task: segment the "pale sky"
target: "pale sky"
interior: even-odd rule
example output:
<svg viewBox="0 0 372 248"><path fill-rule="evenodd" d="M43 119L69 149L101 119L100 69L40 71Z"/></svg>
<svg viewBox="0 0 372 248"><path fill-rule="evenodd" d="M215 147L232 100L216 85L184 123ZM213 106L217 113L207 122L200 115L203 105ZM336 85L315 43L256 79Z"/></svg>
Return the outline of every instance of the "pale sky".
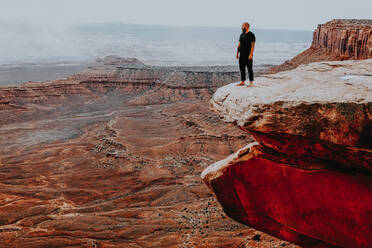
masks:
<svg viewBox="0 0 372 248"><path fill-rule="evenodd" d="M52 25L57 24L70 24L78 22L86 23L97 22L116 22L142 24L196 26L239 27L243 21L251 22L252 27L259 28L302 30L313 30L319 24L335 18L347 18L372 19L372 0L258 0L254 1L249 0L143 0L0 0L0 21L24 21L30 23L42 23Z"/></svg>

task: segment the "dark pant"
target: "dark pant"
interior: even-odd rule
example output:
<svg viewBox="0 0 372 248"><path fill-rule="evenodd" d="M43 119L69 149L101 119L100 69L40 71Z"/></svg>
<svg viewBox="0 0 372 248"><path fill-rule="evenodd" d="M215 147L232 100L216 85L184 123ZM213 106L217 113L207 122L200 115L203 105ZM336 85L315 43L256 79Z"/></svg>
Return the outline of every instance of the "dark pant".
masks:
<svg viewBox="0 0 372 248"><path fill-rule="evenodd" d="M242 56L240 56L239 60L239 64L241 75L241 81L245 81L246 79L246 74L245 67L249 68L248 69L249 79L250 81L254 81L252 65L253 64L253 60L249 60L248 58L242 58Z"/></svg>

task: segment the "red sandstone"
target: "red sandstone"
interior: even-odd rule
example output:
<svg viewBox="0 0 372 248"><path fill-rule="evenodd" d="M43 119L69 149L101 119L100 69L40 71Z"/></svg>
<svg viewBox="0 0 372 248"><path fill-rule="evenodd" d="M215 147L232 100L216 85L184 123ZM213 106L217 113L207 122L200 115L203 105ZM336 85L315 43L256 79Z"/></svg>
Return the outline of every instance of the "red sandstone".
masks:
<svg viewBox="0 0 372 248"><path fill-rule="evenodd" d="M203 180L214 193L228 216L237 221L282 239L304 247L350 247L357 248L372 247L372 103L370 77L372 73L372 60L359 61L325 62L306 65L294 70L258 78L256 87L240 90L233 83L217 89L210 102L210 108L226 121L235 123L242 130L252 135L256 142L242 148L234 154L211 165L202 174Z"/></svg>

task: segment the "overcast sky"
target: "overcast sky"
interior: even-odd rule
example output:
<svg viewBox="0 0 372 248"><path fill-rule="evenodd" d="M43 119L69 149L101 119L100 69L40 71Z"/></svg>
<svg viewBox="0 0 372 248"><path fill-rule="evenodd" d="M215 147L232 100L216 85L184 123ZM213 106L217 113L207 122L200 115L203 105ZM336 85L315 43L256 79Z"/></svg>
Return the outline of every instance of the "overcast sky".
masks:
<svg viewBox="0 0 372 248"><path fill-rule="evenodd" d="M181 0L60 0L0 0L0 20L18 20L34 23L43 23L52 25L56 23L63 24L69 24L77 22L117 22L141 24L177 25L190 26L203 26L234 27L239 26L244 21L249 21L254 28L262 28L308 30L314 30L317 24L336 18L362 18L372 19L372 0L254 0Z"/></svg>

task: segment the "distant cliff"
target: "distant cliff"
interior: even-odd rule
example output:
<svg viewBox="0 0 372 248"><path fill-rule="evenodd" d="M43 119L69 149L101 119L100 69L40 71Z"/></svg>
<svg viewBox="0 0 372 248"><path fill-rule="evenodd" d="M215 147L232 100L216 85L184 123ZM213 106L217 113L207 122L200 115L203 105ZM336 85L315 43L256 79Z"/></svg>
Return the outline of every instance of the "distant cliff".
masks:
<svg viewBox="0 0 372 248"><path fill-rule="evenodd" d="M73 75L67 78L44 82L29 82L20 86L0 87L0 112L3 110L16 110L25 109L25 104L48 103L62 102L71 97L79 97L90 99L105 96L113 92L130 95L131 100L127 103L134 105L143 105L168 103L180 101L183 99L209 99L216 89L224 85L238 80L238 73L232 69L219 67L171 67L153 66L145 65L137 59L123 58L116 56L110 56L100 59L87 70ZM4 124L9 119L5 118L0 120L0 124Z"/></svg>
<svg viewBox="0 0 372 248"><path fill-rule="evenodd" d="M317 29L313 32L313 39L311 47L290 60L289 60L278 66L272 67L272 72L276 72L293 69L302 64L321 61L353 60L368 59L372 58L372 20L336 19L323 24L318 25Z"/></svg>

